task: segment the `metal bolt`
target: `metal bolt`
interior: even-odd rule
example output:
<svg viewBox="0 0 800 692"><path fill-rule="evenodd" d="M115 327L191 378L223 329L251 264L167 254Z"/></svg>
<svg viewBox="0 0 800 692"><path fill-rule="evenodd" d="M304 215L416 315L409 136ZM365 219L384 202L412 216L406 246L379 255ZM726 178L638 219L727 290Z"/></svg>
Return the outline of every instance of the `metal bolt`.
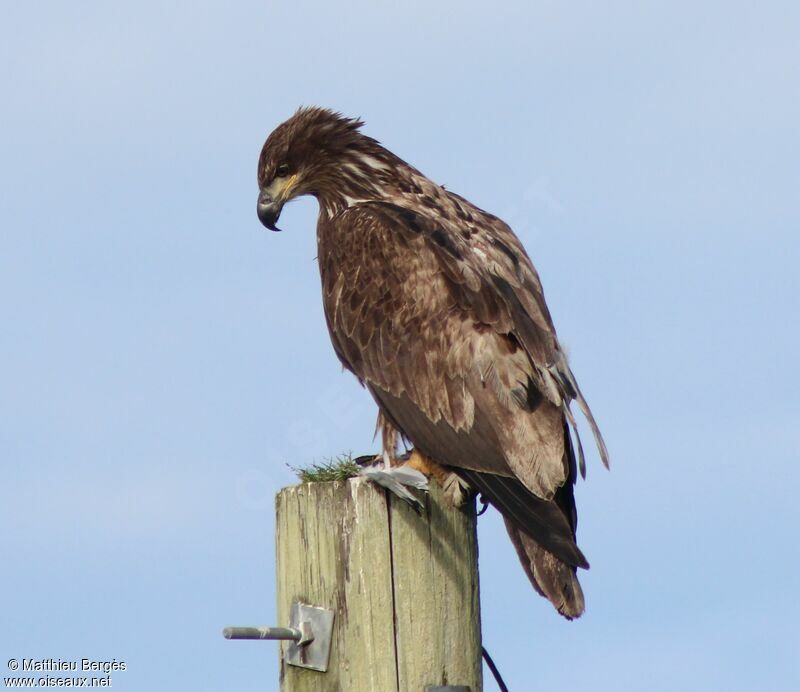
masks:
<svg viewBox="0 0 800 692"><path fill-rule="evenodd" d="M296 602L291 605L290 627L228 627L223 630L223 636L230 640L281 640L291 642L284 647L285 660L289 664L323 672L327 670L333 632L334 613L330 610Z"/></svg>
<svg viewBox="0 0 800 692"><path fill-rule="evenodd" d="M241 640L284 640L295 641L301 646L308 644L314 639L309 621L304 621L299 624L299 629L295 628L271 627L228 627L223 630L223 635L226 639Z"/></svg>

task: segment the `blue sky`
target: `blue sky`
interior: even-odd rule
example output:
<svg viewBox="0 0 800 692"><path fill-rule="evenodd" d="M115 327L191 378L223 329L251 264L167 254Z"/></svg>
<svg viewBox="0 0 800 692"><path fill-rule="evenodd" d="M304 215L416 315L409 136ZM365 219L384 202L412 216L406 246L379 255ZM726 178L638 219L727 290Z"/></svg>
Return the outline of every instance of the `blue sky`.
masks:
<svg viewBox="0 0 800 692"><path fill-rule="evenodd" d="M800 457L798 413L800 116L800 12L796 3L692 2L379 3L341 2L9 3L0 30L0 190L0 459L3 475L0 668L9 657L123 659L129 669L113 677L117 690L263 690L277 687L277 655L271 644L226 643L219 633L226 624L275 624L272 497L295 478L286 467L347 451L373 450L374 404L332 354L322 316L314 244L316 202L302 200L284 209L281 234L266 233L255 217L255 165L265 135L302 104L324 105L367 120L365 130L431 177L512 223L536 263L561 337L613 454L610 474L590 455L587 481L578 485L579 542L593 566L582 578L588 605L584 619L568 624L530 590L495 513L480 519L484 639L512 690L787 690L800 688L797 584Z"/></svg>

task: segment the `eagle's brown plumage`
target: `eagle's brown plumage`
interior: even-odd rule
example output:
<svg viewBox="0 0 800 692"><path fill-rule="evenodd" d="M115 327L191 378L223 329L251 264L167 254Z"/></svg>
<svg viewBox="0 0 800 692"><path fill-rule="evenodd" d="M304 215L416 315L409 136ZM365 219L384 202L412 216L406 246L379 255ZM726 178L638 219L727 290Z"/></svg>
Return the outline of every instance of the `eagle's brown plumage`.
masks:
<svg viewBox="0 0 800 692"><path fill-rule="evenodd" d="M321 203L317 235L325 314L334 349L342 362L369 389L379 406L388 441L394 428L426 455L450 468L483 494L502 512L511 538L532 585L569 619L580 615L585 607L575 568L589 566L575 542L576 515L573 494L577 466L584 472L583 454L569 403L575 398L592 427L603 462L607 464L606 447L560 347L535 268L512 230L501 220L433 182L358 130L362 123L320 108L305 108L277 128L266 141L258 164L259 218L273 230L283 204L295 196L312 193ZM577 464L570 429L577 444ZM384 449L391 458L396 450Z"/></svg>

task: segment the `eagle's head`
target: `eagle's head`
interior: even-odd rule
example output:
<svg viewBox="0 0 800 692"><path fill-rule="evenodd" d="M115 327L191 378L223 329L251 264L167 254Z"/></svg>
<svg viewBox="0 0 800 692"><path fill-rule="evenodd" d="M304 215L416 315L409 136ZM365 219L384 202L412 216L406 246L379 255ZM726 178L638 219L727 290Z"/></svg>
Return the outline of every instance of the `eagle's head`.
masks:
<svg viewBox="0 0 800 692"><path fill-rule="evenodd" d="M359 132L362 122L323 108L302 108L269 135L260 154L257 175L259 190L257 209L258 218L270 230L277 231L276 224L284 204L294 198L307 194L315 195L322 205L330 210L347 205L348 200L374 197L381 187L381 175L387 171L397 159L373 139Z"/></svg>

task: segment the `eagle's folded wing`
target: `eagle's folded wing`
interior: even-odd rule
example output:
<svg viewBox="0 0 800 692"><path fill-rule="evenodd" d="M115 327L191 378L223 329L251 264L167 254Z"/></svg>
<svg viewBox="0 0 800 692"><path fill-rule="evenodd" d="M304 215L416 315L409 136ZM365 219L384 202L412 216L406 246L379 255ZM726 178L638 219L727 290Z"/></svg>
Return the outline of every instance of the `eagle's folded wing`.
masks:
<svg viewBox="0 0 800 692"><path fill-rule="evenodd" d="M320 260L327 320L335 348L343 363L369 386L416 406L429 423L425 432L417 421L414 427L400 427L417 445L425 433L430 453L442 463L516 477L537 496L548 500L567 480L569 465L564 445L563 423L570 399L578 393L557 340L535 270L510 229L498 219L484 213L473 221L440 219L383 201L354 205L329 223L340 225L336 247L320 246ZM481 443L471 434L467 446L455 443L474 428L479 416ZM385 405L394 419L407 417ZM440 420L452 431L444 435Z"/></svg>

